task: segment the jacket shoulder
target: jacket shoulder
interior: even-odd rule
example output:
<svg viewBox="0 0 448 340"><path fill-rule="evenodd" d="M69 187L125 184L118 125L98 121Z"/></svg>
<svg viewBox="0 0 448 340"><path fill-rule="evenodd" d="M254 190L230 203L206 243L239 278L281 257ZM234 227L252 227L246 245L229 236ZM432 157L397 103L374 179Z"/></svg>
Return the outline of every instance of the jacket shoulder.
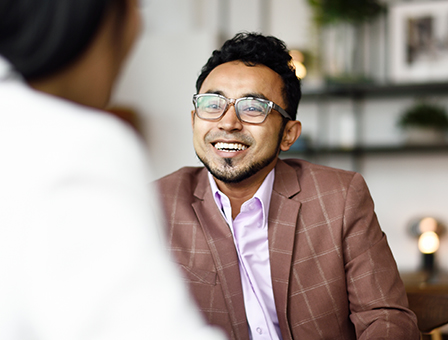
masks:
<svg viewBox="0 0 448 340"><path fill-rule="evenodd" d="M301 196L314 195L325 192L339 192L344 193L351 187L356 190L361 189L366 189L366 185L362 176L357 172L339 169L312 163L299 159L283 159L283 167L279 167L278 175L285 182L284 187L291 187L292 182L285 179L291 177L293 171L300 186Z"/></svg>
<svg viewBox="0 0 448 340"><path fill-rule="evenodd" d="M312 173L321 172L325 173L329 175L343 175L351 177L357 172L321 165L313 163L300 159L289 158L291 159L283 159L282 161L288 165L296 170L299 175L309 175Z"/></svg>
<svg viewBox="0 0 448 340"><path fill-rule="evenodd" d="M316 176L320 177L324 177L328 181L332 181L337 179L338 182L343 181L351 181L354 176L359 174L353 171L345 170L322 165L312 163L304 160L298 159L284 159L283 162L290 167L294 169L299 179L309 179Z"/></svg>

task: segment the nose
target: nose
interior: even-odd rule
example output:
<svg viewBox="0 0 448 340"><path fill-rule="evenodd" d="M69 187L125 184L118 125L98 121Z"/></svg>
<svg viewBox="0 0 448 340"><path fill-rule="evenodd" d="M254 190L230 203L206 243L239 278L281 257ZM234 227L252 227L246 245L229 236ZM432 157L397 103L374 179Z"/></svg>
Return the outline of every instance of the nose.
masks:
<svg viewBox="0 0 448 340"><path fill-rule="evenodd" d="M218 122L218 127L221 129L228 131L237 130L241 130L243 126L236 113L234 103L230 103L226 111Z"/></svg>

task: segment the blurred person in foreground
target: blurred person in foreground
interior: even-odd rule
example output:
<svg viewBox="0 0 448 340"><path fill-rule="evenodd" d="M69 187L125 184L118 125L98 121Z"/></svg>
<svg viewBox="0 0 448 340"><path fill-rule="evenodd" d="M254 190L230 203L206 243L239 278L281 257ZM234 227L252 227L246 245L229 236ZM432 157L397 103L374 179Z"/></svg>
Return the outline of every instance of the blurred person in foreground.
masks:
<svg viewBox="0 0 448 340"><path fill-rule="evenodd" d="M154 206L146 189L148 166L143 143L130 128L113 116L94 108L103 108L108 101L114 80L140 29L140 13L135 0L1 0L0 5L0 276L0 339L82 340L97 339L222 339L222 335L205 324L191 302L176 269L169 259L158 230L157 210L149 210L148 205Z"/></svg>
<svg viewBox="0 0 448 340"><path fill-rule="evenodd" d="M197 93L193 97L194 109L191 113L194 149L205 167L186 167L158 181L167 222L170 249L186 276L190 289L209 323L220 327L233 339L382 339L407 340L420 339L415 316L409 309L405 290L386 239L377 221L373 202L363 178L357 173L317 165L298 159L278 159L280 151L287 151L300 135L301 123L295 119L301 94L300 83L291 64L291 58L284 43L276 38L253 33L241 33L226 42L220 50L215 51L202 69L196 84Z"/></svg>

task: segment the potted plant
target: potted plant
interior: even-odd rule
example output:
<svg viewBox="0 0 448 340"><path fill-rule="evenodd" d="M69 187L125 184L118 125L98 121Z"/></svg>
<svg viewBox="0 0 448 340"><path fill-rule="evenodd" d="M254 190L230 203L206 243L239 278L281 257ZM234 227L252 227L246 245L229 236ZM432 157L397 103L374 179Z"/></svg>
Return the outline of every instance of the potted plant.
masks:
<svg viewBox="0 0 448 340"><path fill-rule="evenodd" d="M366 70L365 61L368 51L364 47L364 41L369 41L371 35L375 36L380 33L367 29L370 24L384 12L386 7L378 0L307 0L313 13L316 31L319 41L316 53L320 59L320 71L325 80L330 84L369 82L372 80L372 75Z"/></svg>
<svg viewBox="0 0 448 340"><path fill-rule="evenodd" d="M307 0L314 12L314 17L318 24L323 25L345 22L356 24L368 21L376 17L384 10L384 6L377 0Z"/></svg>
<svg viewBox="0 0 448 340"><path fill-rule="evenodd" d="M424 101L420 101L408 108L403 112L398 121L398 125L406 134L406 139L408 144L440 144L445 142L445 136L448 129L448 117L445 107Z"/></svg>

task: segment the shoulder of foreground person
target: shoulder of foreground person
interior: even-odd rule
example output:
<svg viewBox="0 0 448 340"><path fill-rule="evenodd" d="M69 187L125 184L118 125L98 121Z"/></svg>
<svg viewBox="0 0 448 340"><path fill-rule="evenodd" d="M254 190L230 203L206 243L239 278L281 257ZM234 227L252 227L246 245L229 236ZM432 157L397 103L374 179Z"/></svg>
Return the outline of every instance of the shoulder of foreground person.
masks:
<svg viewBox="0 0 448 340"><path fill-rule="evenodd" d="M7 203L8 212L0 214L2 228L0 232L0 274L0 337L17 340L23 339L23 334L48 340L65 339L71 340L104 339L223 339L221 335L204 323L196 312L185 288L156 231L157 220L148 205L149 198L145 185L145 154L132 131L116 119L98 111L85 108L35 93L15 104L11 101L7 111L13 114L4 130L10 132L0 137L8 142L8 168L3 168L12 184L0 193Z"/></svg>

